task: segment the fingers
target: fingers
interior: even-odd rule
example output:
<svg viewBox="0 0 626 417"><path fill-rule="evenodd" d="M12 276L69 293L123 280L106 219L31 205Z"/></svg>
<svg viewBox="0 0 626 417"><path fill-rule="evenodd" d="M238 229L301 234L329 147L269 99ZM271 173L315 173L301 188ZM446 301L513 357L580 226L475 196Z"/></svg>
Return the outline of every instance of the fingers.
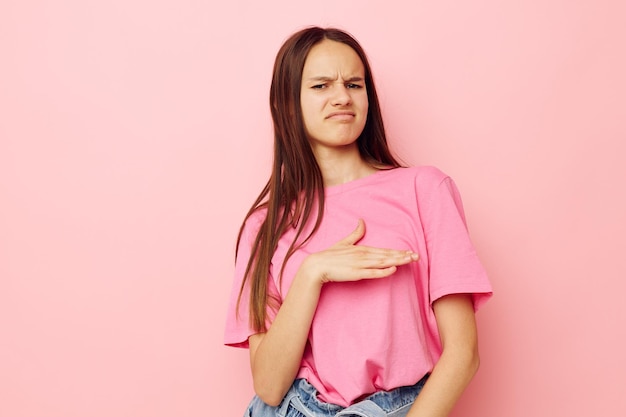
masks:
<svg viewBox="0 0 626 417"><path fill-rule="evenodd" d="M355 245L358 241L362 239L365 233L365 224L362 219L358 219L358 223L356 229L352 232L346 237L338 242L337 245Z"/></svg>
<svg viewBox="0 0 626 417"><path fill-rule="evenodd" d="M382 278L393 274L399 266L406 265L419 259L418 254L410 250L400 250L358 245L356 244L365 236L365 222L359 218L356 228L348 235L326 250L310 255L304 267L322 282L337 281L351 281L363 279Z"/></svg>
<svg viewBox="0 0 626 417"><path fill-rule="evenodd" d="M318 269L322 283L334 281L351 281L386 277L396 272L397 267L417 261L419 257L413 251L387 249L352 245L332 248L326 251L317 254L311 258Z"/></svg>
<svg viewBox="0 0 626 417"><path fill-rule="evenodd" d="M365 269L353 268L345 272L341 275L327 275L325 282L342 282L366 280L378 279L388 277L397 271L397 265L384 268L367 268Z"/></svg>
<svg viewBox="0 0 626 417"><path fill-rule="evenodd" d="M352 265L362 268L387 268L387 267L404 265L418 260L419 258L418 254L409 250L399 250L360 246L355 246L353 249Z"/></svg>
<svg viewBox="0 0 626 417"><path fill-rule="evenodd" d="M384 278L389 276L396 272L398 266L390 266L392 267L382 268L369 269L358 271L361 272L357 275L355 275L355 278L360 279L373 279Z"/></svg>

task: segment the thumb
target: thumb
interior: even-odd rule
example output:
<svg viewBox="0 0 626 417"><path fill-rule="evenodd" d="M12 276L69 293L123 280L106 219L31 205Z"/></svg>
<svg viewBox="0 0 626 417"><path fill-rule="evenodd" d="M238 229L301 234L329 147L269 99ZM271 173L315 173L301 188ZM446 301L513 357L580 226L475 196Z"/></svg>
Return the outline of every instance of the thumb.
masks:
<svg viewBox="0 0 626 417"><path fill-rule="evenodd" d="M362 239L365 233L365 224L363 220L359 218L357 226L350 234L337 243L340 245L355 245L358 241Z"/></svg>

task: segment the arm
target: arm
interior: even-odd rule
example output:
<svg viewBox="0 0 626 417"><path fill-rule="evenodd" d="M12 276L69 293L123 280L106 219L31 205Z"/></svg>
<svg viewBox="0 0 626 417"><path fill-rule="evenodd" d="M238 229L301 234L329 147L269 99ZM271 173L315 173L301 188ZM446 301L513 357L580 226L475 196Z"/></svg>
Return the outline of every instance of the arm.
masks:
<svg viewBox="0 0 626 417"><path fill-rule="evenodd" d="M366 226L360 219L357 228L349 235L328 249L308 256L300 267L282 304L271 326L266 333L252 335L249 339L251 367L255 391L260 398L269 405L275 406L279 404L293 382L298 372L323 284L332 281L351 281L386 277L394 273L397 266L416 261L419 257L411 251L374 248L355 245L364 235Z"/></svg>
<svg viewBox="0 0 626 417"><path fill-rule="evenodd" d="M447 417L457 401L477 371L479 364L476 323L471 297L469 294L454 294L443 297L433 303L433 307L435 314L443 348L443 352L433 371L409 412L408 417Z"/></svg>
<svg viewBox="0 0 626 417"><path fill-rule="evenodd" d="M321 283L301 269L295 278L280 309L267 333L261 333L250 336L249 341L251 367L255 392L263 401L272 406L277 406L280 402L293 382L298 372L308 336L309 330L321 291Z"/></svg>

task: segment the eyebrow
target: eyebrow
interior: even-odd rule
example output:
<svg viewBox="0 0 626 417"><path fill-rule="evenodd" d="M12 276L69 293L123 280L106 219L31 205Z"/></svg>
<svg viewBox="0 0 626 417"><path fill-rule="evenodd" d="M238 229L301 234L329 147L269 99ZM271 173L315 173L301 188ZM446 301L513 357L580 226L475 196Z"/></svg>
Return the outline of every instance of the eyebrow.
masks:
<svg viewBox="0 0 626 417"><path fill-rule="evenodd" d="M325 76L315 76L317 77L312 77L306 80L309 81L322 81L324 82L333 81L337 78ZM355 76L345 80L345 82L360 82L364 81L364 77Z"/></svg>

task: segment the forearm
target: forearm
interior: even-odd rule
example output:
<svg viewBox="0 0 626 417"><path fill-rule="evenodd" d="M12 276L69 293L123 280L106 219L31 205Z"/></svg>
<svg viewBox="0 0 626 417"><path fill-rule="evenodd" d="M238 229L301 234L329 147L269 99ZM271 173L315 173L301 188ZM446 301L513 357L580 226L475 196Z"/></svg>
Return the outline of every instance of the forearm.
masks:
<svg viewBox="0 0 626 417"><path fill-rule="evenodd" d="M304 350L306 345L311 324L318 302L322 284L302 271L296 275L279 311L267 333L263 335L257 346L251 346L251 366L255 390L258 396L269 405L277 405L282 399L293 382L299 370Z"/></svg>
<svg viewBox="0 0 626 417"><path fill-rule="evenodd" d="M479 359L477 351L453 352L445 352L444 352L409 412L407 417L447 417L465 389L477 371L479 364Z"/></svg>
<svg viewBox="0 0 626 417"><path fill-rule="evenodd" d="M467 294L456 294L443 297L436 301L433 306L443 347L443 351L430 376L409 412L408 417L447 417L459 398L477 371L479 364L477 333L473 305L471 296Z"/></svg>

